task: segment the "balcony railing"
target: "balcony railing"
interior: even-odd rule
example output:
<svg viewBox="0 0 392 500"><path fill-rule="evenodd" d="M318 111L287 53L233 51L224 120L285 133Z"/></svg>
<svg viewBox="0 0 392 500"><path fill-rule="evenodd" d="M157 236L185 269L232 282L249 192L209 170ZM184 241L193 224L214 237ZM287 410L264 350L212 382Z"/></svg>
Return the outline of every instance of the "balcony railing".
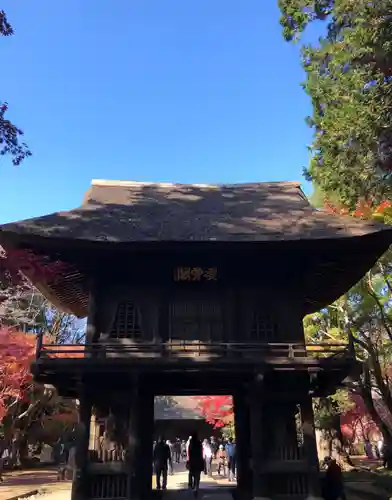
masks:
<svg viewBox="0 0 392 500"><path fill-rule="evenodd" d="M165 342L157 342L135 341L131 343L110 342L85 345L71 344L48 344L38 340L37 351L37 359L69 358L74 359L92 358L101 359L126 358L139 359L161 359L168 360L193 358L197 360L234 358L238 359L271 358L281 358L292 360L299 358L322 358L350 355L350 345L338 343L307 344L282 342L278 343L224 342L212 342L176 340Z"/></svg>

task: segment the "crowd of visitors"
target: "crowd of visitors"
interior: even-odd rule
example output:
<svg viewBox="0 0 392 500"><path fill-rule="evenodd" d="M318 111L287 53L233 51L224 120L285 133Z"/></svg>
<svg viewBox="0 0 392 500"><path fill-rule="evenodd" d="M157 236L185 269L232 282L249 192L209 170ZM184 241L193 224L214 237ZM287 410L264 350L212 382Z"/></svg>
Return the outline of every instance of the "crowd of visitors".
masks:
<svg viewBox="0 0 392 500"><path fill-rule="evenodd" d="M216 466L216 471L219 476L226 477L231 481L236 480L236 444L232 438L219 442L214 438L200 440L195 432L187 441L178 439L173 444L170 440L166 441L162 437L154 444L153 455L153 461L156 478L156 486L158 490L165 490L167 485L167 479L169 471L173 474L173 463L185 462L188 470L188 487L194 491L194 497L198 496L201 474L212 477L213 462ZM322 497L326 500L345 500L345 496L342 470L336 461L330 457L326 457L324 461L326 471L322 487Z"/></svg>
<svg viewBox="0 0 392 500"><path fill-rule="evenodd" d="M169 472L173 473L173 464L177 464L184 461L188 470L188 487L194 491L195 497L198 494L201 474L203 473L212 478L213 468L215 463L218 476L223 477L227 477L229 481L235 481L236 477L236 445L233 439L223 440L218 441L213 437L201 441L198 437L197 433L193 433L187 441L177 438L173 444L170 440L165 441L161 436L154 445L153 452L153 463L156 476L156 486L158 490L167 488L167 477Z"/></svg>

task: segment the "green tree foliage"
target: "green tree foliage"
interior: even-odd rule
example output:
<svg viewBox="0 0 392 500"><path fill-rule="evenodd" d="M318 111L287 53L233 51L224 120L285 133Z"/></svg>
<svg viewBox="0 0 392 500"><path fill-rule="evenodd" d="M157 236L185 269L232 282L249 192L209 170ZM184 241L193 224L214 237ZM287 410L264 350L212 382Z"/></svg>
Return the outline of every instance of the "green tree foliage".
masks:
<svg viewBox="0 0 392 500"><path fill-rule="evenodd" d="M350 397L349 391L345 390L338 390L335 394L326 398L319 398L315 400L314 411L315 409L315 425L317 429L329 432L332 430L339 432L340 428L340 416L353 408L353 403Z"/></svg>
<svg viewBox="0 0 392 500"><path fill-rule="evenodd" d="M335 394L328 397L316 398L313 405L314 406L315 426L320 433L325 455L334 457L345 467L347 464L351 466L352 464L349 458L347 447L345 445L341 428L341 416L353 408L353 404L348 390L338 390Z"/></svg>
<svg viewBox="0 0 392 500"><path fill-rule="evenodd" d="M311 98L314 113L307 120L314 131L311 162L304 175L311 179L329 196L334 195L349 208L353 208L359 199L369 200L373 203L392 198L392 139L391 120L392 98L392 0L379 0L375 3L364 0L278 0L282 14L281 21L285 40L297 40L308 24L317 20L325 21L325 32L316 45L304 45L302 52L302 62L306 73L305 90Z"/></svg>
<svg viewBox="0 0 392 500"><path fill-rule="evenodd" d="M320 311L304 317L304 328L306 340L311 343L324 342L349 342L350 338L354 340L357 357L362 363L363 371L357 377L347 381L345 390L339 391L333 396L317 400L315 406L316 424L332 447L333 441L340 452L344 449L341 434L339 416L351 409L350 394L356 394L362 397L369 414L382 433L386 442L392 445L392 388L390 381L392 370L392 249L389 249L370 271L348 292L334 303ZM392 224L392 202L384 202L374 208L367 202L358 203L355 211L352 215L375 220L387 224ZM350 212L346 207L328 202L325 206L333 212L346 214ZM313 202L320 205L319 201L325 197L323 191L318 188Z"/></svg>
<svg viewBox="0 0 392 500"><path fill-rule="evenodd" d="M12 123L6 116L8 109L8 103L0 100L0 156L9 155L12 157L12 161L14 165L18 165L27 157L31 156L31 152L26 143L20 141L23 135L23 131ZM4 11L0 9L0 36L5 37L13 36L14 31Z"/></svg>
<svg viewBox="0 0 392 500"><path fill-rule="evenodd" d="M346 382L346 392L341 391L326 400L316 401L316 423L320 429L338 431L338 423L337 416L349 409L348 391L362 397L368 412L382 433L386 442L392 444L392 395L390 382L392 363L392 257L389 251L363 279L346 294L330 306L317 313L305 317L304 324L306 339L311 342L327 342L348 341L348 335L352 335L355 342L357 358L362 362L362 373Z"/></svg>
<svg viewBox="0 0 392 500"><path fill-rule="evenodd" d="M323 442L323 447L327 455L336 457L342 465L349 462L348 457L345 450L341 428L340 416L344 414L352 408L352 403L350 399L350 391L346 388L338 390L335 394L328 397L316 398L314 404L315 425L321 435ZM311 343L328 342L332 343L341 342L348 342L347 334L345 330L336 306L334 304L319 312L309 315L304 318L304 327L306 342Z"/></svg>

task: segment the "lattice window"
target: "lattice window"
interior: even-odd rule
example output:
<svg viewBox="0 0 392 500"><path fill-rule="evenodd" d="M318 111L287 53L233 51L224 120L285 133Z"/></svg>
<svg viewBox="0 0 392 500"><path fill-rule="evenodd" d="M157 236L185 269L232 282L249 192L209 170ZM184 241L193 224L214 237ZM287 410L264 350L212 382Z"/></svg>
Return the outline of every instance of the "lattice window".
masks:
<svg viewBox="0 0 392 500"><path fill-rule="evenodd" d="M276 339L275 333L276 331L275 323L273 319L269 313L264 311L255 311L251 327L250 336L252 340L259 341L259 340L266 341L272 341Z"/></svg>
<svg viewBox="0 0 392 500"><path fill-rule="evenodd" d="M170 338L173 339L216 341L222 340L223 336L223 327L222 308L220 303L216 300L200 299L186 300L180 299L173 302L170 307Z"/></svg>
<svg viewBox="0 0 392 500"><path fill-rule="evenodd" d="M133 302L127 302L123 303L120 303L118 307L113 325L110 334L110 338L127 338L134 339L142 337L141 320L140 312Z"/></svg>

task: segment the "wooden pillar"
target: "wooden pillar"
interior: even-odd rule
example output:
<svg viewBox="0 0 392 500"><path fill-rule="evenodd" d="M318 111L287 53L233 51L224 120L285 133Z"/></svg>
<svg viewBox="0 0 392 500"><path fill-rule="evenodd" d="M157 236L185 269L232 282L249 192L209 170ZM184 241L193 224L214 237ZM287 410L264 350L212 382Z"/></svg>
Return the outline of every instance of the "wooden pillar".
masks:
<svg viewBox="0 0 392 500"><path fill-rule="evenodd" d="M88 314L86 328L86 344L89 345L97 342L100 334L99 327L99 293L98 284L96 279L91 279L90 284L88 308Z"/></svg>
<svg viewBox="0 0 392 500"><path fill-rule="evenodd" d="M251 442L250 425L249 406L245 392L245 388L240 392L235 393L233 397L235 420L236 448L237 462L237 488L239 495L239 500L251 498L252 490L252 472L250 464L251 457L250 454L250 446Z"/></svg>
<svg viewBox="0 0 392 500"><path fill-rule="evenodd" d="M319 473L319 463L317 449L317 444L314 423L314 418L311 395L303 399L300 406L304 445L305 457L308 464L308 498L321 498L321 491Z"/></svg>
<svg viewBox="0 0 392 500"><path fill-rule="evenodd" d="M126 455L127 459L128 477L128 499L135 499L139 498L138 483L138 470L139 443L140 437L138 432L141 418L140 411L139 396L140 396L138 376L132 377L132 386L128 397L129 404L128 427L128 434Z"/></svg>
<svg viewBox="0 0 392 500"><path fill-rule="evenodd" d="M99 340L101 332L101 324L100 315L103 305L100 300L100 293L99 284L97 278L91 278L89 283L88 312L86 327L85 357L90 358L95 358L101 356L105 357L105 353L99 351Z"/></svg>
<svg viewBox="0 0 392 500"><path fill-rule="evenodd" d="M139 493L141 499L148 498L151 496L152 482L152 447L154 427L154 397L152 393L147 390L143 389L140 398L140 405L139 410L141 418L139 419L138 432L140 437L137 458L136 473L138 477Z"/></svg>
<svg viewBox="0 0 392 500"><path fill-rule="evenodd" d="M150 497L152 484L152 439L154 423L154 398L152 392L142 388L143 384L139 377L135 376L132 380L133 386L129 400L128 439L127 445L128 481L128 498L133 500Z"/></svg>
<svg viewBox="0 0 392 500"><path fill-rule="evenodd" d="M259 500L268 498L268 487L265 474L263 474L263 467L265 456L265 442L267 437L265 434L266 427L265 422L265 415L267 411L267 406L263 404L263 383L262 376L259 376L259 380L255 381L249 392L250 419L251 445L252 483L253 499Z"/></svg>
<svg viewBox="0 0 392 500"><path fill-rule="evenodd" d="M71 497L74 500L86 500L88 497L88 473L87 469L88 463L88 455L90 431L91 409L92 407L88 392L86 387L83 387L81 391L79 402L79 422L77 428L76 439L75 462L75 466Z"/></svg>

